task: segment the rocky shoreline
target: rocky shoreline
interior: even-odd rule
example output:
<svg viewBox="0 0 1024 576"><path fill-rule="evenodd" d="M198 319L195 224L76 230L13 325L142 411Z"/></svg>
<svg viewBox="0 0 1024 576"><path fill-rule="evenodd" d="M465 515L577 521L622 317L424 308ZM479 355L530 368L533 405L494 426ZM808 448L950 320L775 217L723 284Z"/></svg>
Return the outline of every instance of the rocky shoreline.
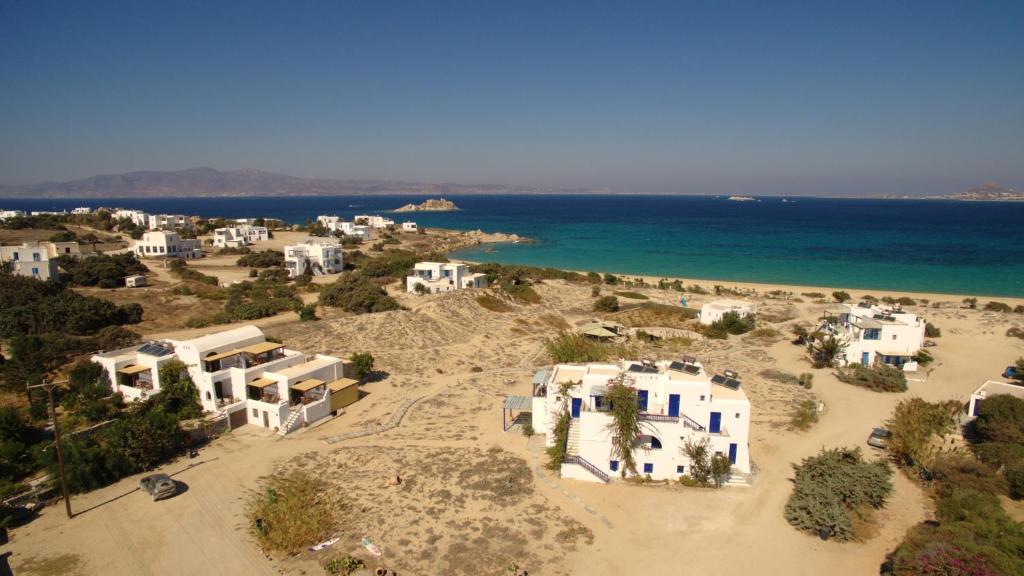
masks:
<svg viewBox="0 0 1024 576"><path fill-rule="evenodd" d="M419 204L410 203L394 210L395 213L414 212L438 212L455 211L459 210L455 203L449 200L442 198L437 199L428 199Z"/></svg>

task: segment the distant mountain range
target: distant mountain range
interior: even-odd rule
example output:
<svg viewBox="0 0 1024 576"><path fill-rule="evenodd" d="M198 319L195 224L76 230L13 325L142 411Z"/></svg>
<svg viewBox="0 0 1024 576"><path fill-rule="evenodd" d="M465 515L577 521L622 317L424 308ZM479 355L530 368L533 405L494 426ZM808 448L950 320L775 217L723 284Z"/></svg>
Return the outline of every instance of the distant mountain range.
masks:
<svg viewBox="0 0 1024 576"><path fill-rule="evenodd" d="M205 197L372 195L397 194L437 195L531 193L598 193L607 191L582 189L552 189L495 185L467 185L447 183L428 183L379 180L348 180L303 178L257 170L243 170L221 171L207 166L175 171L144 171L119 174L101 175L65 182L46 182L28 185L12 185L0 186L0 198L128 198L186 196Z"/></svg>

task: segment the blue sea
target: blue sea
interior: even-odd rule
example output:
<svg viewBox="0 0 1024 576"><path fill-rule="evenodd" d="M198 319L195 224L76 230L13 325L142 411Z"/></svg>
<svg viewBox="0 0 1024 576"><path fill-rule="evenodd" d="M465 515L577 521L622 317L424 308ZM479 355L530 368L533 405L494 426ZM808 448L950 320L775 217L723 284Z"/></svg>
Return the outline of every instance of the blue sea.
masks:
<svg viewBox="0 0 1024 576"><path fill-rule="evenodd" d="M619 273L674 276L684 278L836 286L878 291L893 290L998 296L1024 296L1024 203L796 198L761 198L754 202L728 201L725 197L580 195L453 196L460 212L397 214L395 220L413 219L423 226L516 233L535 239L536 243L470 248L456 255L466 259ZM146 211L232 217L274 217L301 224L321 214L337 214L348 218L361 213L381 213L426 198L415 196L355 196L351 197L96 199L86 200L0 200L0 209L65 210L78 206L139 208Z"/></svg>

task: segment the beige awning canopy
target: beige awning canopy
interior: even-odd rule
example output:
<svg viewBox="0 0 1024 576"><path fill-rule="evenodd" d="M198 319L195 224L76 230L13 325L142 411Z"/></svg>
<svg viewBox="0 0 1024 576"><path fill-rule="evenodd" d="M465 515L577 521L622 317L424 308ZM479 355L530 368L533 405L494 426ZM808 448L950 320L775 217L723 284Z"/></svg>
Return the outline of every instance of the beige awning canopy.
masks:
<svg viewBox="0 0 1024 576"><path fill-rule="evenodd" d="M132 375L151 370L151 367L147 366L139 365L130 365L125 367L118 370L119 373L128 375Z"/></svg>
<svg viewBox="0 0 1024 576"><path fill-rule="evenodd" d="M230 357L238 354L242 351L235 349L205 357L202 361L208 362L215 361Z"/></svg>
<svg viewBox="0 0 1024 576"><path fill-rule="evenodd" d="M328 389L333 392L335 392L354 386L358 385L358 380L347 378L342 378L331 382L327 384Z"/></svg>
<svg viewBox="0 0 1024 576"><path fill-rule="evenodd" d="M261 389L265 388L276 383L276 381L268 378L257 378L247 385Z"/></svg>
<svg viewBox="0 0 1024 576"><path fill-rule="evenodd" d="M308 379L291 385L291 389L302 392L306 392L313 389L324 385L326 383L324 381L317 379Z"/></svg>
<svg viewBox="0 0 1024 576"><path fill-rule="evenodd" d="M251 354L259 354L269 352L283 347L285 345L272 342L263 342L242 348L239 351Z"/></svg>

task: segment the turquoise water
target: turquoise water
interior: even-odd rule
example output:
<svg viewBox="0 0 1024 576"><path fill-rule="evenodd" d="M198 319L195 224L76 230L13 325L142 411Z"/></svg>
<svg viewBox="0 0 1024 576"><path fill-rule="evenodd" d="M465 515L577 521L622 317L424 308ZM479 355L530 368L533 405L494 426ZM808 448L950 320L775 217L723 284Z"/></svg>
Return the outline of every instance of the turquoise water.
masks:
<svg viewBox="0 0 1024 576"><path fill-rule="evenodd" d="M787 203L778 198L763 198L756 202L733 202L723 198L683 196L558 196L470 196L453 198L462 210L450 213L397 214L395 220L414 219L422 226L509 232L532 237L537 243L470 248L455 254L464 259L622 273L673 276L687 278L831 286L998 296L1024 296L1024 232L1024 203L819 199L801 197ZM80 205L133 207L149 211L235 217L268 215L300 224L320 214L338 214L348 218L355 214L382 212L422 198L406 196L345 197L112 199L99 201L51 200L0 200L0 207L11 209L64 209Z"/></svg>

